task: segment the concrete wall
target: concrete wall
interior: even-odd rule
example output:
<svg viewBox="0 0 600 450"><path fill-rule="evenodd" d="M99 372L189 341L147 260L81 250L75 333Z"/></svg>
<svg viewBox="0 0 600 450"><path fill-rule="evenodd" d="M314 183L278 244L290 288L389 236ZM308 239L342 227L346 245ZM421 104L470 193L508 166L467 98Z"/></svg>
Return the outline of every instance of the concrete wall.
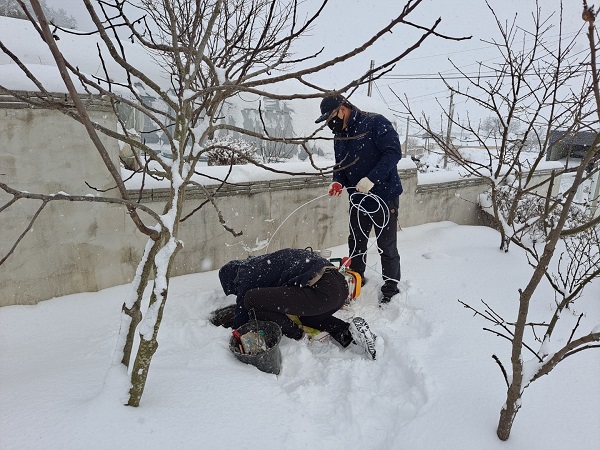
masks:
<svg viewBox="0 0 600 450"><path fill-rule="evenodd" d="M216 202L228 226L243 234L236 238L221 226L215 209L208 203L181 225L179 233L185 248L177 254L174 275L217 269L227 261L265 252L267 241L269 252L284 247L303 247L324 248L346 244L348 220L347 198L317 198L326 193L329 180L317 176L239 184L220 189L216 196ZM72 293L98 290L131 281L147 239L138 232L122 207L95 203L50 202L40 214L32 229L27 233L12 256L0 266L0 306L35 303L39 301ZM4 102L0 99L0 141L4 149L0 153L0 181L16 188L38 193L88 194L90 190L84 182L100 189L108 189L114 185L82 126L58 112L30 108L18 103ZM399 228L446 220L467 225L478 224L476 197L487 188L480 180L465 180L419 186L416 169L399 170L405 192L401 197ZM0 213L0 259L8 252L36 213L41 201L22 200ZM160 212L168 195L167 191L159 189L143 191L142 202ZM112 115L102 104L88 101L91 118L108 126L115 126ZM186 212L196 209L204 200L200 192L190 188L186 195ZM113 161L118 162L118 144L103 137ZM0 190L0 205L5 205L12 197Z"/></svg>
<svg viewBox="0 0 600 450"><path fill-rule="evenodd" d="M126 218L119 208L97 204L77 204L66 202L49 202L41 212L32 229L27 232L11 257L0 266L0 305L21 304L33 304L41 300L76 292L98 290L122 281L133 265L128 243L114 238L122 232ZM14 188L36 193L51 193L86 194L91 191L85 182L99 189L108 189L114 185L103 170L97 170L104 165L82 125L58 112L28 107L5 97L0 97L0 181ZM42 205L38 200L20 200L0 213L0 259L6 255ZM102 103L89 99L86 102L92 120L114 128L116 122L109 109ZM114 162L118 164L118 147L116 141L102 137L104 144L108 149ZM13 198L0 189L0 205L5 205Z"/></svg>
<svg viewBox="0 0 600 450"><path fill-rule="evenodd" d="M412 226L432 222L437 222L446 220L465 225L474 225L479 223L476 206L478 195L486 189L484 182L478 179L467 179L463 180L419 185L416 171L409 176L402 179L406 194L401 195L400 214L400 226Z"/></svg>

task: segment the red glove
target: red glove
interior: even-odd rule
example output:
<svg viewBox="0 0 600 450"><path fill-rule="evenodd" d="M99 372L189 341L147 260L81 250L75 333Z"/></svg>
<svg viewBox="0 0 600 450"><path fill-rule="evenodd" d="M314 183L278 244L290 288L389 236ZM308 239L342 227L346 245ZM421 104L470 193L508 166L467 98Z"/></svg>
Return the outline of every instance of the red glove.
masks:
<svg viewBox="0 0 600 450"><path fill-rule="evenodd" d="M350 267L352 261L351 258L347 257L343 257L341 260L341 266L344 267Z"/></svg>
<svg viewBox="0 0 600 450"><path fill-rule="evenodd" d="M343 186L338 182L332 182L329 188L329 196L341 196Z"/></svg>

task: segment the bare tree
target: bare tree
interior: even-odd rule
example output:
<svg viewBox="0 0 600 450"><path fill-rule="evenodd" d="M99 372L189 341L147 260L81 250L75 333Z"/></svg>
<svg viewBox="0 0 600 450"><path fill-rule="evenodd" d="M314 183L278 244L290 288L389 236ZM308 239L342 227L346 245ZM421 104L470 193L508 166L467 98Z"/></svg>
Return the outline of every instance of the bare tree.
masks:
<svg viewBox="0 0 600 450"><path fill-rule="evenodd" d="M524 233L523 223L517 219L517 211L522 198L527 195L546 197L546 191L557 190L556 180L564 171L558 171L549 179L542 183L533 181L533 174L541 162L545 161L551 130L563 128L569 131L565 137L580 129L593 129L594 121L591 112L590 72L577 59L578 54L573 51L576 37L565 43L562 34L562 17L557 18L559 30L558 49L551 45L547 36L554 28L551 20L554 15L545 18L538 7L533 15L533 31L525 31L516 23L516 16L511 23L502 23L490 7L503 39L489 42L501 55L501 63L496 66L480 63L477 76L469 75L456 66L469 84L462 88L446 84L449 90L472 105L471 111L482 111L489 114L483 122L470 120L472 112L463 117L445 112L453 127L471 136L483 150L475 157L461 153L454 144L432 129L426 116L416 120L436 143L443 154L464 170L465 175L480 177L488 182L490 211L501 234L500 248L507 251L511 242L519 243L513 236ZM551 201L547 208L557 208L559 204ZM407 101L401 99L415 118ZM536 225L528 222L526 228Z"/></svg>
<svg viewBox="0 0 600 450"><path fill-rule="evenodd" d="M129 368L131 378L128 405L136 406L140 403L152 358L158 347L157 335L168 296L170 275L174 259L182 244L178 237L186 188L191 185L200 186L194 178L200 158L215 150L224 150L246 159L246 154L237 146L220 138L222 133L233 133L267 142L299 145L310 156L309 142L315 135L300 137L273 137L263 129L259 132L221 121L221 113L227 101L240 93L253 93L269 99L286 100L323 97L329 93L327 89L309 82L308 77L350 59L363 52L392 30L401 25L418 30L418 35L412 44L338 89L335 93L345 93L391 70L396 62L416 49L430 36L445 38L436 31L441 18L426 26L414 23L408 18L423 0L408 0L389 24L353 50L327 61L310 64L318 54L296 55L291 51L313 25L327 4L327 0L303 19L299 11L301 3L296 0L164 0L160 1L140 0L137 7L124 0L83 1L102 43L97 49L104 75L92 77L79 70L76 62L65 60L38 0L31 0L33 14L19 1L42 40L52 53L67 88L72 105L56 102L43 84L9 48L9 43L0 42L0 47L36 85L39 91L33 98L0 83L0 92L10 94L26 102L58 110L83 124L102 158L117 187L119 197L79 198L28 193L0 184L13 198L5 207L22 199L35 198L44 201L106 201L123 205L141 233L149 238L133 282L132 296L123 302L120 363ZM137 164L146 175L164 178L170 186L170 196L161 214L154 213L129 197L119 170L111 160L99 137L99 132L131 146L133 156L146 155L147 160L139 160ZM159 133L169 149L172 159L167 158L130 132L119 112L123 107L133 110ZM81 100L81 86L88 93L100 96L110 102L119 121L118 131L109 129L91 121ZM133 63L132 54L147 51L165 71L169 85ZM314 94L279 93L272 87L279 83L293 81L297 87L311 88ZM223 227L233 233L209 192L205 191L206 203L216 208ZM141 304L145 287L151 287L149 307L142 312ZM140 86L163 106L140 95ZM324 175L332 168L314 166ZM140 337L137 351L134 345L136 332Z"/></svg>
<svg viewBox="0 0 600 450"><path fill-rule="evenodd" d="M487 141L490 139L497 140L502 138L506 124L497 116L490 116L485 118L479 128L478 136L481 136L482 140ZM516 134L520 125L517 121L511 121L509 127L508 131L508 135L514 137Z"/></svg>
<svg viewBox="0 0 600 450"><path fill-rule="evenodd" d="M492 115L485 126L475 126L468 117L464 120L447 115L454 125L471 133L484 149L480 158L470 158L441 139L436 139L446 155L468 174L484 178L489 183L489 192L480 198L480 206L491 215L501 238L500 249L507 252L512 242L524 250L532 270L529 281L519 294L516 320L506 319L486 303L482 312L461 301L468 308L495 325L485 329L511 342L511 357L509 371L495 354L495 360L503 372L507 387L506 401L501 411L496 435L502 440L508 439L517 413L522 405L522 393L533 381L550 373L557 364L581 350L600 347L600 330L586 323L585 315L573 307L591 282L600 276L599 242L600 218L594 218L587 205L575 203L576 193L593 172L586 169L600 149L598 71L595 59L597 48L594 10L584 2L584 19L588 25L589 55L574 52L574 39L563 44L561 10L556 18L559 34L556 50L547 39L553 16L544 17L538 7L533 15L533 31L524 31L515 22L503 24L492 10L502 37L500 42L492 42L503 57L500 66L480 65L480 74L474 78L466 75L468 89L447 88ZM534 171L546 157L550 132L556 128L563 128L574 134L582 130L595 131L595 140L576 165L557 170L541 182L534 181ZM554 309L548 321L529 318L531 300L544 279L555 290ZM559 174L573 179L562 193L558 188ZM562 330L571 330L565 343L556 336L559 323ZM538 152L531 153L533 140Z"/></svg>
<svg viewBox="0 0 600 450"><path fill-rule="evenodd" d="M286 145L285 143L277 142L268 142L260 146L257 150L258 155L260 156L260 160L265 163L272 163L283 162L290 159L297 154L297 150L294 146Z"/></svg>

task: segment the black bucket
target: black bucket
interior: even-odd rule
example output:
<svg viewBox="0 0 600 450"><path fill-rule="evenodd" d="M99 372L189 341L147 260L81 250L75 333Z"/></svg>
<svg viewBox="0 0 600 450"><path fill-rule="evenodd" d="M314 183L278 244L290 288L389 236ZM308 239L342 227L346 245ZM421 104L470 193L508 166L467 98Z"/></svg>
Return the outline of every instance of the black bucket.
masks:
<svg viewBox="0 0 600 450"><path fill-rule="evenodd" d="M263 372L279 375L281 368L281 354L279 345L282 335L281 329L276 323L269 321L252 320L237 329L241 335L251 331L256 332L263 331L267 347L266 351L256 354L246 354L240 353L238 342L233 335L231 336L229 344L230 349L237 359L244 363L253 365Z"/></svg>

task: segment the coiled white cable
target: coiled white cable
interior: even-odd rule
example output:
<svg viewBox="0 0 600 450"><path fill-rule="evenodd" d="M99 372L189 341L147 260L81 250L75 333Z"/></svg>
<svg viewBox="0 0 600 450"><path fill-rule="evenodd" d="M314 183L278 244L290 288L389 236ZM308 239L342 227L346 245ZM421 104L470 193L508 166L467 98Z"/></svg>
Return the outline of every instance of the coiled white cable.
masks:
<svg viewBox="0 0 600 450"><path fill-rule="evenodd" d="M369 215L372 222L375 228L375 238L367 247L365 251L361 253L357 252L356 246L357 240L354 228L349 227L352 234L355 247L350 250L350 259L358 257L362 258L365 265L375 272L381 275L375 268L376 263L368 267L366 261L368 250L375 245L380 254L381 250L377 244L378 238L389 223L391 216L388 205L377 195L370 193L365 194L356 192L350 195L350 214L356 214L357 222L359 224L359 215L362 213ZM363 204L367 198L373 199L376 203L377 207L372 210L367 210ZM383 212L381 223L377 223L374 217L381 209ZM361 234L367 238L367 243L369 240L369 235L360 227ZM356 203L351 198L361 194L361 200Z"/></svg>
<svg viewBox="0 0 600 450"><path fill-rule="evenodd" d="M358 257L363 258L366 267L378 274L383 276L379 271L375 269L376 263L370 266L366 265L366 261L368 250L375 245L380 254L381 250L377 244L378 239L384 228L388 226L391 216L388 206L385 201L375 194L369 193L365 194L356 192L350 195L350 210L349 214L356 214L358 219L358 215L362 213L369 215L375 228L375 238L367 247L363 253L356 252L356 247L350 250L349 258L354 258ZM287 221L292 215L305 206L313 202L329 195L330 194L323 194L301 205L289 214L278 227L270 238L265 249L265 254L268 253L268 249L271 242L279 230ZM368 198L375 200L377 207L373 210L369 210L362 203ZM375 214L381 210L383 210L382 223L377 223L374 219ZM360 196L362 196L360 200L356 203L352 202L352 197ZM355 245L357 241L354 232L355 230L349 227L354 239ZM360 229L360 231L369 241L369 237L364 230Z"/></svg>

